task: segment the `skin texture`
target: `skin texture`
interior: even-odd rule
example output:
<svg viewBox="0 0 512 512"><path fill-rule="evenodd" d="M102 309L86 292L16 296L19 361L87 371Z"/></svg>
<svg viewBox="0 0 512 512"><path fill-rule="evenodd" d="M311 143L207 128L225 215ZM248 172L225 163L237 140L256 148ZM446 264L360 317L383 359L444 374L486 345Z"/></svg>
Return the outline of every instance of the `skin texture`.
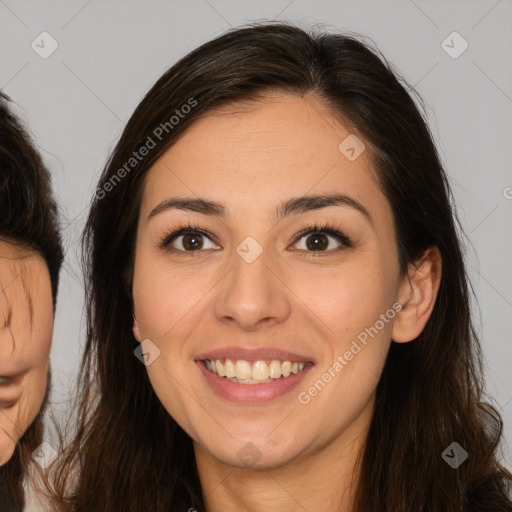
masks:
<svg viewBox="0 0 512 512"><path fill-rule="evenodd" d="M133 333L139 341L149 338L161 352L147 370L155 392L166 409L193 439L200 478L208 511L261 510L350 510L352 479L357 477L357 455L371 420L376 388L391 341L402 342L413 340L422 330L432 310L440 279L439 251L432 249L419 266L411 266L408 276L400 277L392 211L375 178L368 149L352 163L337 148L351 132L335 120L328 108L315 97L274 94L262 102L228 106L195 122L152 168L146 177L138 226L133 288L134 314ZM316 363L296 389L269 402L254 405L234 403L218 396L206 382L193 359L202 352L227 346L250 348L274 347L306 355ZM372 325L398 301L403 307L307 405L298 402L298 394L309 389L350 347L357 335ZM347 195L359 201L369 211L371 221L353 207L332 206L275 220L272 213L277 205L289 198L335 192ZM224 203L230 217L224 219L195 212L172 209L147 218L153 208L170 197L199 197ZM310 234L294 239L303 228L328 222L351 239L354 246L346 247L328 234L324 240L327 246L319 252L306 246ZM189 222L212 234L214 238L202 237L203 248L192 253L180 236L166 249L158 245L168 234ZM264 251L253 263L246 263L235 250L248 235L254 238ZM238 453L242 449L253 451L250 464Z"/></svg>
<svg viewBox="0 0 512 512"><path fill-rule="evenodd" d="M40 409L46 392L49 356L53 326L53 317L51 283L46 263L38 253L20 248L5 241L0 241L0 465L5 464L12 457L16 444L36 417Z"/></svg>

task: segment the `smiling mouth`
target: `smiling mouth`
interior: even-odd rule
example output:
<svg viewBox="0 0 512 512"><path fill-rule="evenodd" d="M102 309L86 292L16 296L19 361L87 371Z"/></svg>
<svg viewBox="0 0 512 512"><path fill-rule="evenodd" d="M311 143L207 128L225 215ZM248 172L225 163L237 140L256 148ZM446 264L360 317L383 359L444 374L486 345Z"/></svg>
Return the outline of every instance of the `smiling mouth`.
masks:
<svg viewBox="0 0 512 512"><path fill-rule="evenodd" d="M208 360L202 360L207 369L211 372L235 383L244 384L262 384L285 379L292 375L302 372L308 366L312 364L308 362L292 362L288 360L283 361L279 360L259 360L251 362L241 359L222 359Z"/></svg>

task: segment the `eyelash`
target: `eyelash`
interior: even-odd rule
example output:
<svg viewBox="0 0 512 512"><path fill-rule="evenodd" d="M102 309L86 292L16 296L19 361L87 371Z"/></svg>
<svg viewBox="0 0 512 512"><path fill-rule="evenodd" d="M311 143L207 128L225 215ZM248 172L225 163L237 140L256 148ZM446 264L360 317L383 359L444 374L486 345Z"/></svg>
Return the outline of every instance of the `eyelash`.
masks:
<svg viewBox="0 0 512 512"><path fill-rule="evenodd" d="M177 237L189 234L196 234L204 236L208 238L213 242L212 236L208 232L203 230L197 225L187 223L187 225L178 226L173 232L165 236L158 245L159 248L181 255L188 255L202 252L201 250L193 251L187 251L173 248L170 245ZM316 225L308 226L300 231L294 238L293 245L306 235L319 234L326 234L333 237L345 247L343 248L349 248L353 247L353 242L348 236L338 230L331 223L325 223L320 226ZM332 253L342 248L320 251L306 251L310 254Z"/></svg>

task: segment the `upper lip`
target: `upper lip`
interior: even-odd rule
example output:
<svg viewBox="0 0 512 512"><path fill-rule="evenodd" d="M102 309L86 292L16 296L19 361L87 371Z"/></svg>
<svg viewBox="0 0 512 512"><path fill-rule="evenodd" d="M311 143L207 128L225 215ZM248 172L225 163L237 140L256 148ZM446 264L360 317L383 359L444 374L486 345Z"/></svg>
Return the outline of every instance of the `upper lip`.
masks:
<svg viewBox="0 0 512 512"><path fill-rule="evenodd" d="M210 350L201 354L196 357L195 360L211 360L220 359L243 360L250 362L261 360L275 360L297 362L314 362L311 358L307 356L271 347L266 348L248 349L240 347L227 347Z"/></svg>

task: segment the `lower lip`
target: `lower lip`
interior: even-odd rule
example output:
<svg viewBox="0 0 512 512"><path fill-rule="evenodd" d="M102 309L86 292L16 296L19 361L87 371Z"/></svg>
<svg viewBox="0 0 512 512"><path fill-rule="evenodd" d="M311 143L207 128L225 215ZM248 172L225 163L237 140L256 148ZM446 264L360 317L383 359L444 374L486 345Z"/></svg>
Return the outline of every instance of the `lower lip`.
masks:
<svg viewBox="0 0 512 512"><path fill-rule="evenodd" d="M197 364L207 381L218 394L223 397L234 402L245 403L259 403L273 400L291 391L298 385L305 375L314 365L308 365L302 371L285 378L276 379L269 383L253 384L242 384L233 382L224 377L220 377L207 369L204 361L196 361Z"/></svg>

